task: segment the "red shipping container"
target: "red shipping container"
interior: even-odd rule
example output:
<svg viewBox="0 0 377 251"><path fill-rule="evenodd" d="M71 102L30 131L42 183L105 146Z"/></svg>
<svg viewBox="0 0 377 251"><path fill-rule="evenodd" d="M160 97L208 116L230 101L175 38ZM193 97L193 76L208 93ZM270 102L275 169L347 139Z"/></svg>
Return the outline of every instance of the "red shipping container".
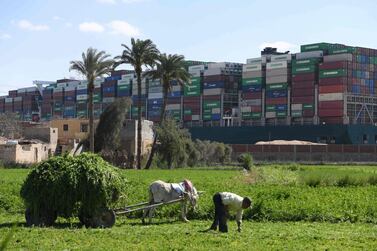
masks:
<svg viewBox="0 0 377 251"><path fill-rule="evenodd" d="M107 81L102 84L103 87L111 87L116 86L117 82L117 80L109 80L111 81Z"/></svg>
<svg viewBox="0 0 377 251"><path fill-rule="evenodd" d="M251 106L251 112L262 112L262 107L260 106Z"/></svg>
<svg viewBox="0 0 377 251"><path fill-rule="evenodd" d="M190 115L184 115L183 120L186 121L191 121L192 120L192 116Z"/></svg>
<svg viewBox="0 0 377 251"><path fill-rule="evenodd" d="M344 103L343 105L343 101L322 101L320 102L319 103L319 109L343 109Z"/></svg>
<svg viewBox="0 0 377 251"><path fill-rule="evenodd" d="M309 81L314 81L318 78L316 73L308 73L304 74L300 74L292 75L292 82Z"/></svg>
<svg viewBox="0 0 377 251"><path fill-rule="evenodd" d="M258 92L254 93L242 93L242 98L245 99L260 99L262 98L262 94L261 92Z"/></svg>
<svg viewBox="0 0 377 251"><path fill-rule="evenodd" d="M303 104L308 103L314 103L314 96L309 96L305 97L291 97L291 99L292 103L296 104L305 103Z"/></svg>
<svg viewBox="0 0 377 251"><path fill-rule="evenodd" d="M292 82L292 89L298 89L311 88L315 88L315 83L317 82L311 81L302 81L300 82Z"/></svg>
<svg viewBox="0 0 377 251"><path fill-rule="evenodd" d="M346 91L346 86L344 85L327 85L323 86L319 86L319 94L332 93L341 93Z"/></svg>
<svg viewBox="0 0 377 251"><path fill-rule="evenodd" d="M308 88L306 89L292 89L292 97L299 97L314 96L315 92L314 88Z"/></svg>
<svg viewBox="0 0 377 251"><path fill-rule="evenodd" d="M313 117L314 115L314 111L312 110L303 110L303 117Z"/></svg>
<svg viewBox="0 0 377 251"><path fill-rule="evenodd" d="M319 117L338 117L343 115L343 109L319 109L318 113Z"/></svg>
<svg viewBox="0 0 377 251"><path fill-rule="evenodd" d="M270 99L266 98L266 105L274 105L281 104L279 105L286 104L287 104L287 98L272 98Z"/></svg>
<svg viewBox="0 0 377 251"><path fill-rule="evenodd" d="M213 100L221 100L221 95L212 95L208 96L203 96L203 101L206 100L206 101Z"/></svg>
<svg viewBox="0 0 377 251"><path fill-rule="evenodd" d="M185 97L183 98L184 102L184 103L189 102L200 102L200 97Z"/></svg>
<svg viewBox="0 0 377 251"><path fill-rule="evenodd" d="M340 77L335 77L333 78L323 78L319 80L319 85L339 85L341 84L346 85L351 82L351 80L350 78Z"/></svg>
<svg viewBox="0 0 377 251"><path fill-rule="evenodd" d="M319 69L322 70L328 70L343 69L347 69L352 68L352 64L351 62L343 61L338 61L334 62L328 62L319 64Z"/></svg>
<svg viewBox="0 0 377 251"><path fill-rule="evenodd" d="M328 117L324 118L320 118L320 123L333 124L343 124L343 117Z"/></svg>

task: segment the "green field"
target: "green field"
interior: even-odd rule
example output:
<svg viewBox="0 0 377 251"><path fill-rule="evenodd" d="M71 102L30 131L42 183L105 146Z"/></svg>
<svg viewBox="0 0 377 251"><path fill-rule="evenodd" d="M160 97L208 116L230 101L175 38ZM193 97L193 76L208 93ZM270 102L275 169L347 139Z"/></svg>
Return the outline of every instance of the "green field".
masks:
<svg viewBox="0 0 377 251"><path fill-rule="evenodd" d="M200 199L198 211L189 213L190 224L177 221L179 205L171 205L158 209L153 225L141 225L139 218L140 213L118 218L115 226L110 229L87 229L81 226L76 218L66 219L59 218L57 224L50 228L24 228L23 204L19 196L20 187L29 170L13 169L0 169L0 239L16 224L13 235L8 248L19 250L167 250L300 250L308 249L313 250L352 250L357 249L376 250L377 244L377 168L373 166L302 166L294 165L259 166L248 173L237 170L159 170L139 171L133 170L121 171L128 181L122 199L115 207L147 200L147 188L150 182L159 179L171 182L177 182L188 177L199 190L206 191ZM222 234L213 231L202 232L210 226L210 220L213 214L212 195L219 191L231 191L252 198L254 207L244 212L243 232L239 234L236 230L236 222L230 221L230 233Z"/></svg>

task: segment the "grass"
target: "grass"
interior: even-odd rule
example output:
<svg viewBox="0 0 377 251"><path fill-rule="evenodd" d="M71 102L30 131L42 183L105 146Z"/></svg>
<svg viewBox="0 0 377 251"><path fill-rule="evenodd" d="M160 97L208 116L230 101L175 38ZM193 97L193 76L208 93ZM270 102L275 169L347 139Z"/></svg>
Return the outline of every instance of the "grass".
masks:
<svg viewBox="0 0 377 251"><path fill-rule="evenodd" d="M75 250L188 250L264 250L345 249L374 249L377 245L377 205L375 201L377 194L377 187L373 181L377 169L371 166L304 166L292 164L289 165L269 165L253 167L250 173L237 170L201 170L196 169L166 170L151 170L147 171L127 170L121 172L128 180L127 189L117 207L147 200L147 187L153 181L159 179L171 182L177 182L186 178L191 179L197 189L205 191L199 202L199 209L195 212L189 211L190 224L186 224L175 221L178 215L179 205L166 206L157 210L156 223L148 226L140 225L139 213L118 218L115 226L111 229L87 229L80 226L77 219L60 219L54 228L25 228L23 214L24 208L19 196L19 189L29 170L0 169L0 241L10 230L13 223L18 224L9 243L10 249ZM212 232L204 233L200 231L209 227L213 212L212 195L219 191L230 191L251 197L254 203L253 210L245 210L243 231L240 235L236 233L236 222L230 222L230 234L222 234ZM320 182L314 186L307 181L312 179ZM364 181L354 183L353 179Z"/></svg>

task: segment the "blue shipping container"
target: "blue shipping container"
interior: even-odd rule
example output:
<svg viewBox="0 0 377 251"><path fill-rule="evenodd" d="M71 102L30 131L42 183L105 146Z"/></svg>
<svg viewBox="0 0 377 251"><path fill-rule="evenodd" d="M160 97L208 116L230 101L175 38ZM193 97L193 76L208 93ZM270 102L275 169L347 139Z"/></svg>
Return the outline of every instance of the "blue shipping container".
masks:
<svg viewBox="0 0 377 251"><path fill-rule="evenodd" d="M75 96L65 96L65 101L75 101Z"/></svg>
<svg viewBox="0 0 377 251"><path fill-rule="evenodd" d="M168 93L168 97L179 97L183 94L182 93L181 91L175 91L177 92L172 92Z"/></svg>
<svg viewBox="0 0 377 251"><path fill-rule="evenodd" d="M260 92L262 90L262 86L260 85L252 85L248 86L242 86L242 91L245 92Z"/></svg>
<svg viewBox="0 0 377 251"><path fill-rule="evenodd" d="M275 109L279 111L283 111L287 110L287 105L283 104L285 105L276 105Z"/></svg>
<svg viewBox="0 0 377 251"><path fill-rule="evenodd" d="M105 82L115 80L120 80L121 78L121 76L109 76L111 77L107 77L105 78Z"/></svg>
<svg viewBox="0 0 377 251"><path fill-rule="evenodd" d="M111 93L115 92L115 88L113 87L103 87L103 93Z"/></svg>
<svg viewBox="0 0 377 251"><path fill-rule="evenodd" d="M356 94L360 94L361 90L360 86L358 85L352 85L352 93Z"/></svg>
<svg viewBox="0 0 377 251"><path fill-rule="evenodd" d="M212 120L220 120L221 118L221 114L212 114L211 116Z"/></svg>
<svg viewBox="0 0 377 251"><path fill-rule="evenodd" d="M161 105L163 104L163 99L148 99L148 104Z"/></svg>
<svg viewBox="0 0 377 251"><path fill-rule="evenodd" d="M269 90L271 91L266 91L266 97L271 98L278 98L287 97L287 90Z"/></svg>
<svg viewBox="0 0 377 251"><path fill-rule="evenodd" d="M217 81L215 82L207 82L203 83L203 88L206 89L222 88L224 88L225 84L223 81Z"/></svg>
<svg viewBox="0 0 377 251"><path fill-rule="evenodd" d="M88 93L87 90L88 89L79 89L81 90L77 90L76 95L84 95Z"/></svg>
<svg viewBox="0 0 377 251"><path fill-rule="evenodd" d="M117 96L119 97L130 96L131 94L132 93L128 90L129 91L118 91Z"/></svg>

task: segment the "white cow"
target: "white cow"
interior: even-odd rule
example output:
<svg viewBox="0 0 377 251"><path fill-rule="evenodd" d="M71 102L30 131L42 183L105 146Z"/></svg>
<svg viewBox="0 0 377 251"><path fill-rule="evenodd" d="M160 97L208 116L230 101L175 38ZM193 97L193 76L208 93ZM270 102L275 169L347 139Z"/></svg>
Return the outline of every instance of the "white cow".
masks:
<svg viewBox="0 0 377 251"><path fill-rule="evenodd" d="M199 197L198 193L196 189L189 180L185 180L180 183L168 183L158 180L152 183L149 187L149 204L152 205L157 203L166 202L173 200L178 199L182 197L184 198L181 203L181 219L186 222L188 222L186 217L187 211L187 202L190 202L191 206L195 209L196 207L197 201ZM151 223L155 208L153 207L148 209L145 209L143 215L142 222L145 223L144 218L148 215L149 219L149 223Z"/></svg>

